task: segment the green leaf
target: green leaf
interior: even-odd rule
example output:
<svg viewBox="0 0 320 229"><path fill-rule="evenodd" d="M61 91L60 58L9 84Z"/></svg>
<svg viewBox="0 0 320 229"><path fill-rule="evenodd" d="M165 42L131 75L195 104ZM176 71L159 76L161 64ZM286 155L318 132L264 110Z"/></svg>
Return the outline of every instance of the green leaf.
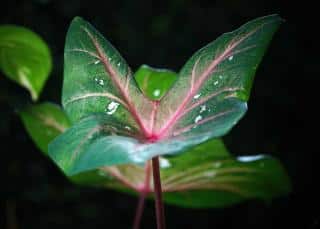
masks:
<svg viewBox="0 0 320 229"><path fill-rule="evenodd" d="M20 111L19 114L26 129L29 134L35 143L43 153L47 154L48 148L48 144L56 137L65 131L70 125L70 124L66 115L59 106L51 103L44 103L36 105L31 105Z"/></svg>
<svg viewBox="0 0 320 229"><path fill-rule="evenodd" d="M76 124L49 145L49 154L64 172L68 175L72 175L106 166L118 165L130 163L141 164L157 155L173 155L184 151L209 139L221 136L231 129L244 114L247 108L245 101L248 99L254 73L268 44L281 21L277 14L253 20L233 32L225 34L194 54L182 69L176 82L166 95L159 102L148 100L140 91L132 77L131 71L119 53L90 24L79 18L74 19L68 31L65 50L65 63L63 93L63 104L69 116Z"/></svg>
<svg viewBox="0 0 320 229"><path fill-rule="evenodd" d="M37 100L49 75L52 67L52 63L50 51L47 45L43 40L43 39L29 29L23 27L11 25L2 25L0 28L0 68L7 77L29 90L30 93L33 100Z"/></svg>
<svg viewBox="0 0 320 229"><path fill-rule="evenodd" d="M234 158L229 154L222 141L218 139L214 139L197 146L183 154L171 157L160 157L160 161L162 182L162 186L164 193L164 202L182 207L199 208L212 208L225 207L237 203L252 199L259 199L267 202L274 198L287 194L291 189L291 185L288 177L284 169L277 159L265 155L245 156ZM83 173L70 177L74 182L84 185L99 186L111 188L128 193L137 193L131 191L138 190L145 181L145 172L143 166L133 165L119 165L121 166L102 167L98 169ZM152 182L150 179L150 185L152 190ZM149 198L153 198L152 193Z"/></svg>
<svg viewBox="0 0 320 229"><path fill-rule="evenodd" d="M72 122L77 122L82 118L95 113L103 113L112 120L119 124L137 127L142 125L143 120L149 118L146 116L152 112L151 102L142 95L133 77L130 69L125 61L114 47L95 29L91 25L77 16L72 22L68 31L65 45L63 95L62 102L65 109Z"/></svg>
<svg viewBox="0 0 320 229"><path fill-rule="evenodd" d="M221 136L228 132L239 120L243 116L247 109L246 101L248 100L254 75L265 51L274 33L278 28L282 20L279 16L275 15L262 17L249 22L232 32L224 34L214 41L198 51L189 59L180 72L177 81L167 94L162 99L156 115L156 123L154 128L160 136L164 135L169 136L183 136L187 138L190 136L202 135L206 136L206 139Z"/></svg>
<svg viewBox="0 0 320 229"><path fill-rule="evenodd" d="M230 156L222 159L214 158L209 147L206 152L202 152L203 158L202 162L194 163L193 158L199 157L192 150L171 160L172 169L162 170L162 185L165 192L164 200L168 203L184 207L200 208L217 207L224 207L250 199L260 199L268 202L273 198L287 194L291 189L291 185L288 177L284 169L278 160L267 155L245 156L234 158ZM189 157L190 163L189 165L185 163L185 157Z"/></svg>
<svg viewBox="0 0 320 229"><path fill-rule="evenodd" d="M172 86L175 81L176 81L177 75L176 73L170 70L164 69L158 69L150 67L146 65L142 65L137 71L135 74L135 79L137 82L144 95L148 97L153 100L161 100L161 99L167 92Z"/></svg>

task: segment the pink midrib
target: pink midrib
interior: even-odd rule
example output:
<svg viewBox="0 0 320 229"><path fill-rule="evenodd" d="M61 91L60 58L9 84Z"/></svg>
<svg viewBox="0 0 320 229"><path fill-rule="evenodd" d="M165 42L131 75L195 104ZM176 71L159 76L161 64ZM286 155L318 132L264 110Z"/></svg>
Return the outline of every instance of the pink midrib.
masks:
<svg viewBox="0 0 320 229"><path fill-rule="evenodd" d="M255 32L264 25L264 24L259 27L258 27L254 30L251 31L237 41L231 44L222 54L217 57L201 75L195 84L189 92L181 104L173 115L169 120L159 132L157 135L159 139L166 137L169 131L174 125L182 116L181 115L187 105L195 94L200 88L205 80L208 78L211 73L213 73L217 65L223 61L223 60L231 55L232 55L232 50L252 34ZM195 67L196 63L195 64L193 67ZM192 78L191 76L191 80L193 80Z"/></svg>
<svg viewBox="0 0 320 229"><path fill-rule="evenodd" d="M127 105L129 110L138 124L141 130L145 136L150 136L151 134L145 127L135 107L130 99L128 94L126 90L124 90L124 89L119 81L115 76L117 75L116 73L111 66L111 65L109 61L106 57L101 49L100 45L98 43L91 34L87 32L97 51L99 57L100 57L103 64L106 70L109 74L116 87L117 87L125 101Z"/></svg>

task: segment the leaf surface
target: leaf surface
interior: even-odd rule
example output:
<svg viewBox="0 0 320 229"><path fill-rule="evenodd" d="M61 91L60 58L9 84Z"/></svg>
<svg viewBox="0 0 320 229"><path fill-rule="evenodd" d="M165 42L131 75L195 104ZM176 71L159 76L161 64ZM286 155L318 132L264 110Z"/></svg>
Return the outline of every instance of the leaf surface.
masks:
<svg viewBox="0 0 320 229"><path fill-rule="evenodd" d="M247 109L246 101L248 100L254 75L265 51L274 33L279 26L282 20L278 15L272 15L256 19L245 24L238 29L232 32L224 34L214 41L196 52L187 62L181 70L179 74L178 79L172 88L164 97L161 102L156 118L157 121L155 129L160 137L169 137L182 135L186 136L203 135L209 138L221 136L232 128L244 114Z"/></svg>
<svg viewBox="0 0 320 229"><path fill-rule="evenodd" d="M96 29L79 17L76 17L72 22L68 31L66 40L64 61L65 59L63 90L62 102L65 109L72 122L76 122L85 117L94 113L103 113L118 125L129 126L135 127L143 134L148 134L148 128L150 114L152 110L151 102L143 96L138 88L128 65L118 52Z"/></svg>
<svg viewBox="0 0 320 229"><path fill-rule="evenodd" d="M146 96L153 100L161 100L161 99L167 92L170 89L177 78L177 74L174 72L170 70L164 69L158 69L150 67L146 65L142 65L137 71L135 74L135 79L137 82L140 88L144 94Z"/></svg>
<svg viewBox="0 0 320 229"><path fill-rule="evenodd" d="M196 52L181 70L177 80L168 92L160 100L152 101L142 94L135 81L128 66L118 52L90 24L79 18L74 19L68 31L65 52L65 64L63 94L63 104L70 118L75 124L67 131L52 142L49 147L49 154L64 172L69 176L107 166L127 164L141 164L157 155L173 155L185 151L194 146L210 139L220 137L230 130L245 113L254 74L268 44L281 21L277 14L252 20L233 32L224 34L215 41ZM146 74L142 74L141 80L138 76L139 85L144 94L150 96L147 88L157 84L162 78L150 77ZM147 86L142 85L145 78L148 82Z"/></svg>
<svg viewBox="0 0 320 229"><path fill-rule="evenodd" d="M46 154L48 150L48 144L56 137L65 131L69 126L70 128L70 123L67 117L63 111L60 107L54 104L45 102L45 103L35 105L31 105L24 109L19 112L19 115L27 131L40 150Z"/></svg>
<svg viewBox="0 0 320 229"><path fill-rule="evenodd" d="M33 100L37 100L50 73L52 66L51 54L47 45L43 40L43 39L29 29L23 27L11 25L2 25L0 28L0 68L7 77L21 85L29 91Z"/></svg>

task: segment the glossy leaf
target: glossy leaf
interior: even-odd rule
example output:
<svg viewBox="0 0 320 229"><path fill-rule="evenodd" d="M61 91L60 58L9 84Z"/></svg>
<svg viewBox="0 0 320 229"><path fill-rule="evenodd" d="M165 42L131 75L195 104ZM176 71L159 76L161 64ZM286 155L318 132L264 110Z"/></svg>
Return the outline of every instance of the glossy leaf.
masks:
<svg viewBox="0 0 320 229"><path fill-rule="evenodd" d="M224 207L247 200L254 199L259 199L265 201L269 201L273 198L287 194L291 189L291 185L287 175L279 161L269 156L262 155L250 156L243 156L235 158L230 155L221 140L212 140L201 144L181 155L170 157L161 157L160 160L162 183L164 194L164 201L169 204L173 204L178 206L196 208ZM128 193L138 193L132 190L139 191L139 187L143 185L145 181L145 172L143 166L133 165L119 165L121 166L102 167L97 170L85 173L81 173L70 178L76 183L81 184L108 187ZM149 187L153 187L151 178ZM152 193L149 198L153 198Z"/></svg>
<svg viewBox="0 0 320 229"><path fill-rule="evenodd" d="M106 119L110 118L116 125L131 126L137 128L141 128L141 133L145 133L147 127L145 125L150 116L152 109L151 102L142 95L133 78L131 70L115 48L97 31L91 25L77 16L72 22L68 31L65 45L63 95L62 103L71 121L76 122L82 118L94 113L105 113Z"/></svg>
<svg viewBox="0 0 320 229"><path fill-rule="evenodd" d="M52 65L51 55L48 47L41 37L40 37L29 29L23 27L10 25L2 25L0 28L0 68L7 77L29 90L30 93L33 100L37 100L50 73Z"/></svg>
<svg viewBox="0 0 320 229"><path fill-rule="evenodd" d="M157 155L180 153L209 139L221 136L227 132L243 115L247 109L246 105L255 71L271 38L281 21L277 15L272 15L254 20L242 26L236 31L225 34L193 55L180 72L178 79L174 85L164 97L159 102L148 100L139 90L129 68L118 52L91 25L79 18L74 19L68 31L65 52L65 64L63 94L63 104L69 116L77 124L56 139L49 147L49 153L63 171L69 175L74 175L81 172L93 170L103 166L117 165L130 163L141 164Z"/></svg>
<svg viewBox="0 0 320 229"><path fill-rule="evenodd" d="M20 116L27 131L35 143L43 153L47 154L48 149L48 145L55 137L59 135L67 129L70 125L70 124L66 115L60 107L54 104L50 103L44 103L36 105L31 105L24 109L19 112L19 116Z"/></svg>
<svg viewBox="0 0 320 229"><path fill-rule="evenodd" d="M171 137L179 135L186 136L204 135L207 139L225 134L244 114L247 108L246 103L248 99L255 72L272 37L282 21L277 15L271 15L254 20L249 22L232 32L224 34L214 41L196 52L187 62L181 70L177 81L168 93L164 96L159 107L159 111L156 116L156 120L160 120L155 124L155 129L161 137L163 135Z"/></svg>
<svg viewBox="0 0 320 229"><path fill-rule="evenodd" d="M177 78L177 74L174 72L170 70L164 69L158 69L150 67L146 65L142 65L137 71L135 74L135 79L137 82L144 95L148 97L153 100L160 100L165 94L170 89Z"/></svg>

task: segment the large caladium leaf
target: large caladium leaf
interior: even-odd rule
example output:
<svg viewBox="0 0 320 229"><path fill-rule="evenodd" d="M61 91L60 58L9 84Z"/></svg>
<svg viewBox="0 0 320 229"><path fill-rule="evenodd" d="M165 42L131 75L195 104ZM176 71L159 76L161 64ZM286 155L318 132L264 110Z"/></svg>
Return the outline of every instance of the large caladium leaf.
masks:
<svg viewBox="0 0 320 229"><path fill-rule="evenodd" d="M47 45L43 39L31 30L20 26L10 25L0 25L0 70L9 78L28 90L30 93L33 100L37 100L49 75L52 67L52 63L50 51Z"/></svg>
<svg viewBox="0 0 320 229"><path fill-rule="evenodd" d="M276 15L272 15L254 20L242 26L233 32L225 34L220 37L194 54L181 70L175 83L169 91L159 100L151 100L147 98L148 92L142 87L143 94L139 89L128 66L120 55L90 24L79 18L74 19L69 29L66 41L65 54L65 64L63 94L63 104L70 118L76 124L55 140L49 147L49 153L64 172L71 175L105 166L117 165L129 163L143 163L157 155L179 153L193 146L212 138L221 136L231 129L247 110L246 102L248 98L255 71L274 33L282 20Z"/></svg>

